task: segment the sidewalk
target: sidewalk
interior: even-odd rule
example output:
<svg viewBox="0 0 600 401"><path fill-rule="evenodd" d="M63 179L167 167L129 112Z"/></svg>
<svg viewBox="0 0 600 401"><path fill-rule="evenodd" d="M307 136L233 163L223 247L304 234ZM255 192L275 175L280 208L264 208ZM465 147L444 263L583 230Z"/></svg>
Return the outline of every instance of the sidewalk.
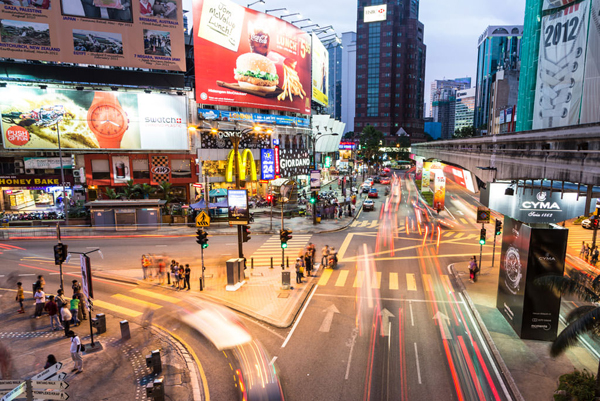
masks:
<svg viewBox="0 0 600 401"><path fill-rule="evenodd" d="M498 287L499 261L495 262L495 267L491 267L491 260L483 260L481 272L475 284L469 281L468 260L452 265L458 282L462 282L465 289L463 293L472 308L476 310L475 314L481 328L488 331L492 341L492 352L495 347L509 372L504 372L514 383L525 400L537 400L551 401L558 384L559 377L576 369L582 370L586 369L592 373L596 373L598 366L598 361L590 355L588 351L581 346L572 347L564 354L554 359L550 357L549 352L550 343L546 342L520 339L496 307L496 296ZM559 328L559 332L565 327L561 324Z"/></svg>
<svg viewBox="0 0 600 401"><path fill-rule="evenodd" d="M30 294L26 294L25 314L15 313L16 309L13 292L8 292L0 299L2 307L0 318L3 323L0 329L0 347L8 350L12 362L11 379L27 379L44 370L47 355L53 354L62 365L61 372L67 373L65 380L70 386L64 391L72 400L146 400L146 384L152 382L155 377L146 365L145 356L157 349L161 352L162 372L157 376L164 378L165 393L169 399L196 401L202 399L200 378L191 357L183 346L174 340L166 333L153 327L142 327L130 322L131 340L121 340L119 318L106 314L107 332L98 336L94 333L94 341L103 344L100 351L90 352L89 321L85 320L81 325L72 329L82 340L88 351L83 353L83 374L72 373L73 363L69 353L70 339L64 336L64 330L52 331L47 313L39 319L30 318L34 308L30 298Z"/></svg>

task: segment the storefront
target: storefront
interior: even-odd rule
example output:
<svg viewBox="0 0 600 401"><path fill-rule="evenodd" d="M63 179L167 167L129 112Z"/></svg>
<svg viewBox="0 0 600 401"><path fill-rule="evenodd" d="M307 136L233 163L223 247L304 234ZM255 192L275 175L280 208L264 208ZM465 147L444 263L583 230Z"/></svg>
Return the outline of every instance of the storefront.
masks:
<svg viewBox="0 0 600 401"><path fill-rule="evenodd" d="M43 176L36 174L30 175L18 175L0 176L0 184L2 211L21 212L36 212L55 211L62 210L65 192L68 198L73 198L73 174L65 175L65 182L66 188L60 187L61 181L60 176L51 175Z"/></svg>
<svg viewBox="0 0 600 401"><path fill-rule="evenodd" d="M85 180L88 185L88 199L91 201L102 198L107 199L107 189L112 188L118 193L122 193L130 180L135 184L149 184L155 191L161 183L166 182L171 184L173 202L190 203L190 194L193 200L194 193L191 185L197 181L197 170L193 155L184 154L151 154L85 154Z"/></svg>

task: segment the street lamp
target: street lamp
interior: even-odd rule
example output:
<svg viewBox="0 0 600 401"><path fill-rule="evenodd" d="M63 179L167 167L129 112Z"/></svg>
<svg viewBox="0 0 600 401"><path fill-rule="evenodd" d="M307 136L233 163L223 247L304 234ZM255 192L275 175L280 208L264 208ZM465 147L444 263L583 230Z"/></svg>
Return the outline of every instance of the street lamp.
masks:
<svg viewBox="0 0 600 401"><path fill-rule="evenodd" d="M265 1L263 0L259 0L250 4L248 4L247 8L249 8L254 5L258 3L262 3L265 4Z"/></svg>
<svg viewBox="0 0 600 401"><path fill-rule="evenodd" d="M290 23L295 24L301 22L307 21L311 21L311 19L309 18L304 18L306 19L296 20L298 21L293 21Z"/></svg>
<svg viewBox="0 0 600 401"><path fill-rule="evenodd" d="M266 10L265 13L268 14L270 12L280 11L284 11L288 12L287 9L288 8L280 8L276 9Z"/></svg>
<svg viewBox="0 0 600 401"><path fill-rule="evenodd" d="M293 14L289 14L281 16L280 15L280 19L281 19L292 16L296 16L296 15L300 17L298 18L302 18L302 14L300 13L291 13Z"/></svg>

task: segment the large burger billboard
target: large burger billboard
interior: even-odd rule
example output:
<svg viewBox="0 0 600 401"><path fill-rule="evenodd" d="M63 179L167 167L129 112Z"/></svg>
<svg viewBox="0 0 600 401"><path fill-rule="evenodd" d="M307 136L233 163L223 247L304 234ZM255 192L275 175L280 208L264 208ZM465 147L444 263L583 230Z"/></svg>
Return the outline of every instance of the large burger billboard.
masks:
<svg viewBox="0 0 600 401"><path fill-rule="evenodd" d="M195 0L193 5L196 88L197 103L202 104L222 105L287 111L305 114L310 114L311 89L311 47L310 36L286 21L243 7L228 0Z"/></svg>

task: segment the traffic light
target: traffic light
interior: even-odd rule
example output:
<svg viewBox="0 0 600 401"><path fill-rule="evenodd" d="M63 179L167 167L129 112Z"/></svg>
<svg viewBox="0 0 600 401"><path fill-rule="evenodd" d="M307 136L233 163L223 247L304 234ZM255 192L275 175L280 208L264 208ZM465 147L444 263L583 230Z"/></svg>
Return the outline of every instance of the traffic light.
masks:
<svg viewBox="0 0 600 401"><path fill-rule="evenodd" d="M68 246L65 244L60 243L54 246L54 250L55 264L59 265L65 261L67 257L68 251Z"/></svg>
<svg viewBox="0 0 600 401"><path fill-rule="evenodd" d="M482 228L480 234L480 239L479 241L480 245L485 245L486 241L486 229L484 228Z"/></svg>
<svg viewBox="0 0 600 401"><path fill-rule="evenodd" d="M203 249L206 249L208 246L208 233L203 229L198 229L196 239L197 237L197 243L202 246Z"/></svg>
<svg viewBox="0 0 600 401"><path fill-rule="evenodd" d="M248 225L243 225L242 228L242 242L247 242L251 239L251 235L250 226Z"/></svg>
<svg viewBox="0 0 600 401"><path fill-rule="evenodd" d="M592 216L591 221L592 228L597 229L599 226L599 221L597 216Z"/></svg>
<svg viewBox="0 0 600 401"><path fill-rule="evenodd" d="M291 230L284 229L280 230L280 235L281 247L282 249L286 249L288 245L287 243L292 237L292 230Z"/></svg>
<svg viewBox="0 0 600 401"><path fill-rule="evenodd" d="M495 234L496 236L501 235L502 229L502 223L501 221L497 219L495 224Z"/></svg>
<svg viewBox="0 0 600 401"><path fill-rule="evenodd" d="M313 191L312 193L311 191L311 195L310 202L311 204L315 204L317 201L317 193Z"/></svg>

